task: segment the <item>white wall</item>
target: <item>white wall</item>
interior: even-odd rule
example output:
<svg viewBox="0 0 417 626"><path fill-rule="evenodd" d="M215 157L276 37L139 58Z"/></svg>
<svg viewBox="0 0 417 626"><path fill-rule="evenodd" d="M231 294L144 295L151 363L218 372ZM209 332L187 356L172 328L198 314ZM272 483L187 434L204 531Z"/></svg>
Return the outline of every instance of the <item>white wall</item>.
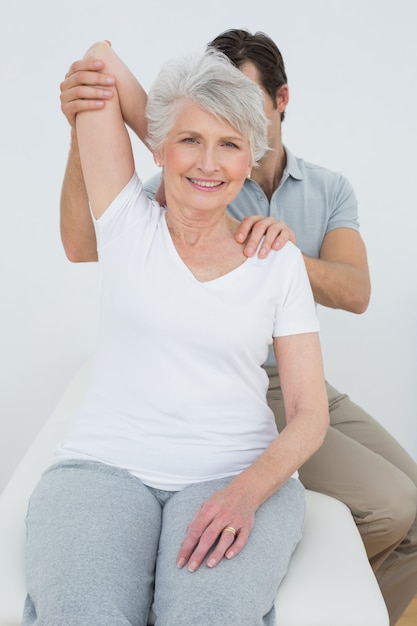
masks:
<svg viewBox="0 0 417 626"><path fill-rule="evenodd" d="M0 260L0 491L59 397L72 374L93 348L97 316L96 265L71 265L65 258L59 239L59 195L69 142L69 128L59 109L59 84L71 62L82 55L90 42L107 37L148 88L164 59L201 48L218 33L233 26L265 31L277 41L286 59L292 98L284 127L284 140L297 155L343 172L353 183L360 203L361 229L367 245L373 282L372 304L363 316L321 309L322 337L328 379L374 415L417 460L416 381L417 333L417 265L414 252L417 229L415 182L417 131L416 67L417 63L415 0L255 0L212 0L204 5L193 0L157 1L120 0L111 6L101 0L37 1L2 0L0 11L1 83L0 152L1 197ZM150 158L138 147L137 156L146 163L140 170L146 177L155 170Z"/></svg>

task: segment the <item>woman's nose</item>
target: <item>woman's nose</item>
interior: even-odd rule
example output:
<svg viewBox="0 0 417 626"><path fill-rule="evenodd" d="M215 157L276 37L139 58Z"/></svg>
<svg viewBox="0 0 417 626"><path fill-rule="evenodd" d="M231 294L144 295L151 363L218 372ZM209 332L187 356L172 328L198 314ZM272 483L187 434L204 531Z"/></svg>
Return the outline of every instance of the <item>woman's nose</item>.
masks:
<svg viewBox="0 0 417 626"><path fill-rule="evenodd" d="M200 155L199 164L200 169L205 173L209 174L216 171L218 168L218 162L215 149L207 146L202 148Z"/></svg>

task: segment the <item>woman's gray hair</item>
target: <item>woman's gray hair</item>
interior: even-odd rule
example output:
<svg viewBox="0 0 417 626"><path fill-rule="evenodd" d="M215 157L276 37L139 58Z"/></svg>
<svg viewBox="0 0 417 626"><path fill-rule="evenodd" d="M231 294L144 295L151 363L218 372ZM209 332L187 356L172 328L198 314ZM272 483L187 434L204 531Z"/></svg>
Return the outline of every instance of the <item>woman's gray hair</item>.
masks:
<svg viewBox="0 0 417 626"><path fill-rule="evenodd" d="M148 124L148 145L153 152L162 149L167 136L175 122L176 116L185 100L190 101L220 119L224 119L249 141L253 166L257 165L268 149L267 130L268 120L264 112L263 94L258 85L236 68L224 54L214 50L208 50L204 54L184 57L166 62L149 92L146 110L146 117Z"/></svg>

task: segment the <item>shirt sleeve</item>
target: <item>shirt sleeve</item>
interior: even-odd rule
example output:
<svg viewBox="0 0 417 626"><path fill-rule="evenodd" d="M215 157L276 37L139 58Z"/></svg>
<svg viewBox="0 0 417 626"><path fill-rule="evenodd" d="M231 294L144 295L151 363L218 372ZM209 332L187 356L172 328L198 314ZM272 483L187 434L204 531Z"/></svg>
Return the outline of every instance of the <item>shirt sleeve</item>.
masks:
<svg viewBox="0 0 417 626"><path fill-rule="evenodd" d="M358 204L357 199L352 186L348 180L340 173L337 177L335 186L332 195L331 204L327 226L326 233L339 228L350 228L359 232L359 225Z"/></svg>
<svg viewBox="0 0 417 626"><path fill-rule="evenodd" d="M112 202L103 214L96 220L93 215L93 220L96 232L98 251L102 250L110 243L118 239L133 229L138 227L144 229L146 225L158 219L161 210L158 204L150 200L146 194L142 183L137 174L135 172L130 180Z"/></svg>
<svg viewBox="0 0 417 626"><path fill-rule="evenodd" d="M277 308L273 337L285 336L319 331L319 321L317 315L314 299L304 261L300 251L294 246L292 246L290 263L287 269L287 277L280 303ZM285 247L287 248L288 242Z"/></svg>

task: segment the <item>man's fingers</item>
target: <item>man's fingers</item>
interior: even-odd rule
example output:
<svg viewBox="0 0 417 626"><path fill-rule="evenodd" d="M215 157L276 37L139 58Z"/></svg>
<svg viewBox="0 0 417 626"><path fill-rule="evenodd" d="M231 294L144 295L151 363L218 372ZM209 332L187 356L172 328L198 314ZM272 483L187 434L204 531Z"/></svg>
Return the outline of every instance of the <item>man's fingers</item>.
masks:
<svg viewBox="0 0 417 626"><path fill-rule="evenodd" d="M88 86L93 87L95 86L103 88L109 88L115 84L115 78L108 74L103 74L97 71L81 70L80 71L73 73L60 84L60 91L64 92L77 87L84 87Z"/></svg>
<svg viewBox="0 0 417 626"><path fill-rule="evenodd" d="M246 216L241 222L236 233L235 237L239 242L243 242L247 239L255 224L265 218L260 215L256 215L254 216Z"/></svg>
<svg viewBox="0 0 417 626"><path fill-rule="evenodd" d="M104 63L99 59L95 59L91 57L86 57L88 58L78 60L72 63L65 76L65 80L69 78L77 72L86 70L90 71L97 72L101 71L104 67Z"/></svg>
<svg viewBox="0 0 417 626"><path fill-rule="evenodd" d="M271 248L272 242L276 237L280 229L277 226L277 221L273 218L267 217L269 218L262 218L254 223L251 230L243 253L247 256L253 256L263 237L265 238L262 244L262 247L258 254L261 257L266 256Z"/></svg>

